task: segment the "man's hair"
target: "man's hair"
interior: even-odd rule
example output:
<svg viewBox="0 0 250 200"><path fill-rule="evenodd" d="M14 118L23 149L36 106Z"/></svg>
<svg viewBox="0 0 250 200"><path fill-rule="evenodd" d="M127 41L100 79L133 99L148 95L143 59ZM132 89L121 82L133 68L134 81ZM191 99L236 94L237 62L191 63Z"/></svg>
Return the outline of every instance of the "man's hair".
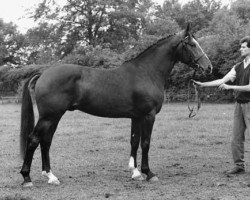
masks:
<svg viewBox="0 0 250 200"><path fill-rule="evenodd" d="M240 40L240 44L247 42L245 43L247 43L247 47L250 48L250 36L247 36L245 37Z"/></svg>

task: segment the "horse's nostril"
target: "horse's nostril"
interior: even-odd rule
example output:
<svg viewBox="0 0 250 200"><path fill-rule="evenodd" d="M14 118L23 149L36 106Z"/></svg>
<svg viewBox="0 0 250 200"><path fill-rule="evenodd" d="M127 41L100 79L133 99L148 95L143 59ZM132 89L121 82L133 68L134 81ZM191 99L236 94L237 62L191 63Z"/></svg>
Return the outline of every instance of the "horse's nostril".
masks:
<svg viewBox="0 0 250 200"><path fill-rule="evenodd" d="M207 69L208 72L211 73L212 73L212 69L213 69L212 65L209 65Z"/></svg>
<svg viewBox="0 0 250 200"><path fill-rule="evenodd" d="M213 69L212 65L211 64L209 67L210 71L211 74Z"/></svg>

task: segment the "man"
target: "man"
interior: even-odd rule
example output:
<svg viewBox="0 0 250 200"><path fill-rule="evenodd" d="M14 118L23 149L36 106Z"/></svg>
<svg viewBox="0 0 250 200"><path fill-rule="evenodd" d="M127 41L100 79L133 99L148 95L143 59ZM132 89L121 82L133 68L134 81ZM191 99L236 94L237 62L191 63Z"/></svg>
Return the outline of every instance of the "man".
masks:
<svg viewBox="0 0 250 200"><path fill-rule="evenodd" d="M233 169L226 171L226 174L234 174L245 173L244 151L245 133L246 128L250 133L250 36L248 36L243 38L240 42L241 45L240 50L243 61L235 65L223 78L208 82L193 81L198 85L202 87L208 87L217 86L223 90L234 90L236 94L235 97L236 101L234 115L233 131L232 138L232 142L231 144L233 159L235 166ZM230 81L235 82L235 85L230 85L224 84ZM250 186L250 181L247 185Z"/></svg>

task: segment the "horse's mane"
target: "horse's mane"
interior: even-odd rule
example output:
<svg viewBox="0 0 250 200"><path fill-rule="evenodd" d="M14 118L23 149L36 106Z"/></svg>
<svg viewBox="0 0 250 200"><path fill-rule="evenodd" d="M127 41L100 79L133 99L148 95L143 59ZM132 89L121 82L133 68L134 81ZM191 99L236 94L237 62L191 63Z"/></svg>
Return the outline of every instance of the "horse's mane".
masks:
<svg viewBox="0 0 250 200"><path fill-rule="evenodd" d="M175 34L171 34L167 36L159 39L156 42L154 39L153 44L151 41L151 44L150 44L145 48L142 50L136 52L131 55L128 55L126 59L125 58L125 62L128 62L139 57L143 54L144 54L150 50L158 46L159 46L160 43L166 39L172 38L170 37L177 35ZM136 49L136 46L131 49L129 51Z"/></svg>

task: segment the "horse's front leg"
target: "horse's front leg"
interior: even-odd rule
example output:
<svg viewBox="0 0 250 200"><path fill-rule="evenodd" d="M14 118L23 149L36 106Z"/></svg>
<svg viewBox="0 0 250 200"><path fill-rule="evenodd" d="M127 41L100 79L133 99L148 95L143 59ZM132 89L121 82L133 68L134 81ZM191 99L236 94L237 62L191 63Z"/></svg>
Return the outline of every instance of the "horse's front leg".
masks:
<svg viewBox="0 0 250 200"><path fill-rule="evenodd" d="M131 170L132 174L132 179L137 180L144 180L144 179L137 167L137 151L139 146L141 134L140 124L141 124L139 119L132 119L131 130L131 142L130 140L131 146L131 153L129 163L129 169Z"/></svg>
<svg viewBox="0 0 250 200"><path fill-rule="evenodd" d="M155 119L155 112L153 112L144 117L144 119L141 125L141 140L142 156L142 160L141 169L142 173L146 174L147 176L146 180L149 181L158 181L158 179L155 174L151 171L149 167L148 154L150 146L150 143L152 131Z"/></svg>

